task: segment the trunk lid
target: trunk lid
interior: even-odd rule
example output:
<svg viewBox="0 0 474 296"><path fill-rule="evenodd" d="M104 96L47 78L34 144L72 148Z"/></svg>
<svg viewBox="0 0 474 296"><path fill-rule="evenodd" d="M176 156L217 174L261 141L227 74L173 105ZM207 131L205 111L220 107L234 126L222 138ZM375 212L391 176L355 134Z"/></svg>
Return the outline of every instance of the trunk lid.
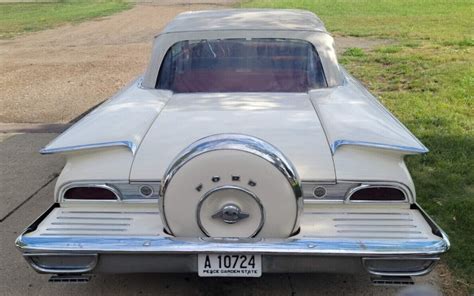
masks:
<svg viewBox="0 0 474 296"><path fill-rule="evenodd" d="M132 166L130 177L132 181L138 180L145 181L160 180L168 167L179 152L195 141L210 135L225 133L239 133L257 137L273 145L289 158L296 168L301 180L336 181L332 156L325 134L318 117L312 105L308 94L300 93L241 93L195 94L174 94L151 126L139 147Z"/></svg>

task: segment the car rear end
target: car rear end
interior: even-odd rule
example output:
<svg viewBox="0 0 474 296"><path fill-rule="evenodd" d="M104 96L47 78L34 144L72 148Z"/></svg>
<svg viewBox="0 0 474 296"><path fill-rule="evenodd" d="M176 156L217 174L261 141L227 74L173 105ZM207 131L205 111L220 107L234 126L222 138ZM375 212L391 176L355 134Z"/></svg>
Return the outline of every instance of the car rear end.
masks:
<svg viewBox="0 0 474 296"><path fill-rule="evenodd" d="M229 15L226 22L217 21L215 26L232 26L231 30L198 30L204 17L213 17L213 12L183 15L168 28L155 42L151 63L144 77L95 110L41 151L46 154L65 153L68 161L57 182L53 205L18 237L16 244L29 264L38 272L56 275L57 281L81 281L85 275L98 273L189 272L203 276L258 277L265 273L296 273L309 272L364 273L372 275L378 283L408 283L410 277L427 274L449 247L449 239L417 204L413 182L404 162L405 155L426 152L426 148L397 120L346 73L340 70L330 38L321 22L311 13L295 11L231 11L218 12ZM243 16L255 20L260 29L251 30L240 20ZM185 31L187 21L194 22L197 33Z"/></svg>
<svg viewBox="0 0 474 296"><path fill-rule="evenodd" d="M254 238L239 239L235 238L214 238L204 237L188 238L171 236L164 231L158 208L138 206L132 208L111 206L107 207L60 207L57 203L30 226L17 240L17 246L34 269L41 273L69 275L100 273L169 272L189 272L215 276L249 275L248 274L224 272L225 267L217 268L217 273L211 274L198 264L200 256L221 255L258 256L262 265L255 266L253 276L259 276L263 273L278 272L303 272L368 273L375 276L405 277L423 275L429 272L449 246L449 241L445 235L417 205L406 208L395 208L362 206L348 206L341 208L330 206L306 206L298 233L286 239ZM249 265L232 270L251 269Z"/></svg>

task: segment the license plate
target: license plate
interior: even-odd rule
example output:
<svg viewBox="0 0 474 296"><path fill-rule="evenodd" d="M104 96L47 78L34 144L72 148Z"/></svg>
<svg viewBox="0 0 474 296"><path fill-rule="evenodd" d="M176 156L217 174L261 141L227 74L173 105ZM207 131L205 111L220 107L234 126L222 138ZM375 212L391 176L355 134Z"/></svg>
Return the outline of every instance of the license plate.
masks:
<svg viewBox="0 0 474 296"><path fill-rule="evenodd" d="M260 277L262 272L261 255L249 254L241 255L243 254L198 254L198 275L202 277Z"/></svg>

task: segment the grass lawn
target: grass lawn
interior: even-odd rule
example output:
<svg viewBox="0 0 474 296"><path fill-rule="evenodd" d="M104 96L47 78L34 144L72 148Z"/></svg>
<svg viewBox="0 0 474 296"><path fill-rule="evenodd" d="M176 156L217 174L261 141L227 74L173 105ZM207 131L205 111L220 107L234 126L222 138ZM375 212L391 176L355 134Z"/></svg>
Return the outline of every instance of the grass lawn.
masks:
<svg viewBox="0 0 474 296"><path fill-rule="evenodd" d="M381 101L432 151L425 155L408 157L407 162L417 188L418 201L449 235L453 247L444 259L458 278L460 285L466 285L473 291L474 267L474 60L473 48L474 44L474 5L473 1L401 0L360 1L348 0L256 0L242 3L242 7L299 8L310 10L319 15L333 34L340 35L393 39L393 44L366 51L359 48L348 49L339 60L374 93L378 95Z"/></svg>
<svg viewBox="0 0 474 296"><path fill-rule="evenodd" d="M58 3L28 3L0 4L0 39L10 38L25 32L31 32L50 28L67 23L84 21L93 18L109 15L122 10L129 8L130 4L119 1L58 1Z"/></svg>

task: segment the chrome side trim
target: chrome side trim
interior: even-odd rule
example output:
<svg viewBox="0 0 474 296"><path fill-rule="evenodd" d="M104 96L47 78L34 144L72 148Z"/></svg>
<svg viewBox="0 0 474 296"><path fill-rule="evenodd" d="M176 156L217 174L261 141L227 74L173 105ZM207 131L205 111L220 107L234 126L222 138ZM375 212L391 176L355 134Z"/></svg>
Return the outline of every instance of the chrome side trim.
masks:
<svg viewBox="0 0 474 296"><path fill-rule="evenodd" d="M330 202L333 203L342 203L345 199L347 193L350 189L360 185L362 181L356 182L341 182L335 183L312 181L303 181L301 182L302 186L303 194L305 204L309 204L326 203ZM314 194L314 190L318 187L323 187L326 191L326 195L319 197Z"/></svg>
<svg viewBox="0 0 474 296"><path fill-rule="evenodd" d="M73 152L83 150L94 149L114 147L125 147L129 149L132 153L132 155L135 155L137 147L135 143L131 141L114 141L112 142L108 142L94 143L74 146L70 146L55 148L42 148L39 152L42 154L53 154L58 153Z"/></svg>
<svg viewBox="0 0 474 296"><path fill-rule="evenodd" d="M156 203L158 202L160 185L160 182L137 182L129 183L107 182L107 184L111 184L121 192L123 201L128 202L132 202L141 203L145 202ZM148 186L152 189L152 193L147 196L143 195L140 188L144 186Z"/></svg>
<svg viewBox="0 0 474 296"><path fill-rule="evenodd" d="M436 235L440 236L446 244L446 251L450 250L451 244L449 238L449 237L439 226L426 212L418 203L415 203L411 205L413 207L419 211L428 223L432 229L432 232Z"/></svg>
<svg viewBox="0 0 474 296"><path fill-rule="evenodd" d="M288 159L274 146L256 137L240 134L217 134L200 139L193 143L178 154L167 169L163 178L160 193L159 206L165 228L169 233L172 233L168 225L164 208L165 193L170 182L179 169L192 159L200 155L211 151L220 150L238 150L250 153L258 156L268 161L285 176L293 190L297 204L297 213L293 229L293 233L298 229L300 217L303 211L303 197L300 179L294 167Z"/></svg>
<svg viewBox="0 0 474 296"><path fill-rule="evenodd" d="M58 192L58 201L64 203L99 202L114 202L119 201L125 203L157 203L159 196L160 182L136 182L130 183L126 180L75 180L77 181L68 182L62 185L57 192ZM91 200L69 199L65 199L64 195L67 190L76 187L98 187L105 188L113 192L117 196L117 200ZM149 197L140 196L139 188L146 185L152 188L153 192Z"/></svg>
<svg viewBox="0 0 474 296"><path fill-rule="evenodd" d="M370 184L364 183L354 188L350 189L347 193L345 197L344 203L405 203L409 201L409 193L403 186L399 185L392 184L378 183L374 183ZM404 200L398 200L394 201L386 200L376 201L378 200L359 200L355 201L351 200L351 196L358 191L363 189L370 188L372 187L382 187L398 189L399 190L404 194L405 198Z"/></svg>
<svg viewBox="0 0 474 296"><path fill-rule="evenodd" d="M330 146L333 155L335 154L336 150L340 147L344 145L351 145L369 147L375 148L392 150L405 152L411 154L422 154L430 151L426 148L420 148L405 146L388 144L372 142L360 141L356 141L340 139L333 142Z"/></svg>
<svg viewBox="0 0 474 296"><path fill-rule="evenodd" d="M321 204L332 203L336 204L349 203L388 203L386 204L395 203L405 203L414 201L414 197L410 189L406 185L397 182L383 181L353 180L341 180L336 183L327 183L312 181L302 181L302 185L304 196L304 200L305 204ZM357 191L364 188L371 187L386 187L395 188L401 190L405 196L405 200L399 201L351 201L350 196ZM308 189L317 187L318 186L324 187L332 194L319 199L312 197L312 192Z"/></svg>
<svg viewBox="0 0 474 296"><path fill-rule="evenodd" d="M383 276L421 276L425 275L429 273L433 270L440 258L438 257L412 257L408 258L406 257L399 257L362 257L362 263L364 267L370 275ZM375 261L377 260L398 260L403 261L401 260L410 261L431 261L430 265L424 269L418 271L408 272L391 272L377 271L369 267L368 264L369 261Z"/></svg>
<svg viewBox="0 0 474 296"><path fill-rule="evenodd" d="M225 189L231 189L240 190L246 193L252 197L257 203L259 205L261 216L262 217L258 226L256 230L250 237L255 237L261 230L262 229L265 222L265 212L262 204L258 197L253 193L243 188L237 186L233 186L227 185L229 186L221 186L213 189L207 192L200 200L197 207L196 212L196 217L198 225L201 230L206 236L210 237L209 233L206 230L202 224L200 217L200 215L202 204L208 196L217 191Z"/></svg>

